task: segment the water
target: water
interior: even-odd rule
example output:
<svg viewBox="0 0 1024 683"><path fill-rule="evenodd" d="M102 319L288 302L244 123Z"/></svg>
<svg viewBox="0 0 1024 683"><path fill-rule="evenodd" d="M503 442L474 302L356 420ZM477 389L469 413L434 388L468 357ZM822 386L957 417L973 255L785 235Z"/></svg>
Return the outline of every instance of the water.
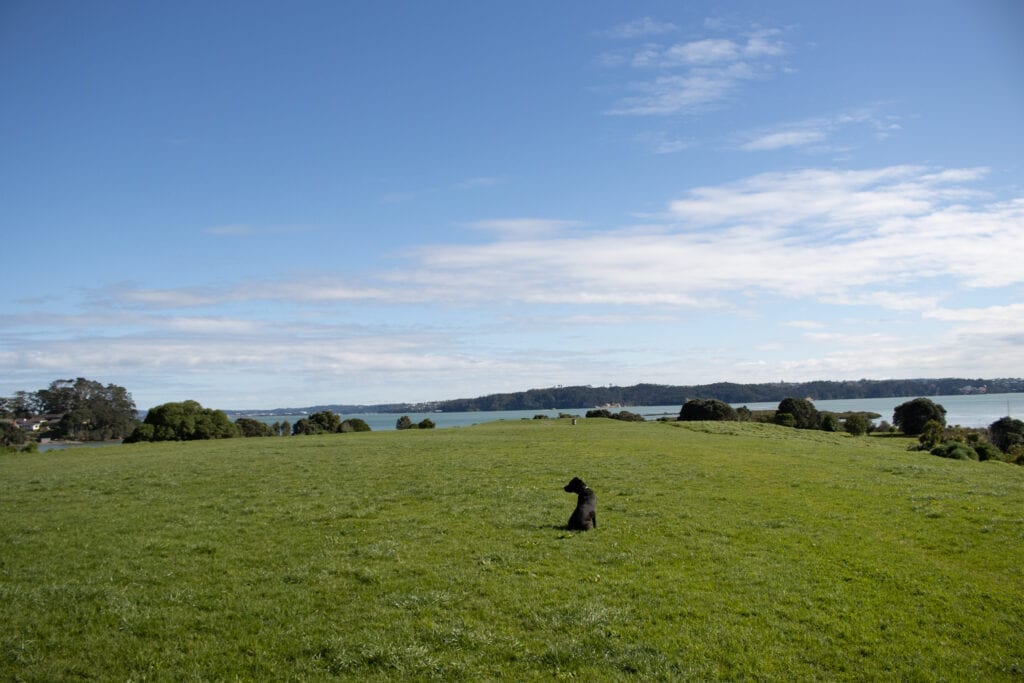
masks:
<svg viewBox="0 0 1024 683"><path fill-rule="evenodd" d="M947 409L947 424L968 427L986 427L1003 416L1010 415L1024 420L1024 393L939 396L929 398ZM532 419L536 414L556 419L560 413L583 417L588 409L554 409L546 410L491 411L430 413L406 413L415 424L428 417L439 428L462 427L500 420L515 420ZM826 400L813 402L818 409L832 412L865 411L879 413L882 417L877 420L892 422L894 407L917 396L885 398ZM682 404L662 406L629 406L611 409L612 413L624 410L640 414L649 420L677 416ZM366 413L362 414L344 414L342 418L356 417L362 419L375 431L394 430L401 413ZM287 420L291 425L307 415L287 415L283 416L253 416L268 424ZM745 405L752 410L774 410L779 404L775 402L737 404L733 407Z"/></svg>

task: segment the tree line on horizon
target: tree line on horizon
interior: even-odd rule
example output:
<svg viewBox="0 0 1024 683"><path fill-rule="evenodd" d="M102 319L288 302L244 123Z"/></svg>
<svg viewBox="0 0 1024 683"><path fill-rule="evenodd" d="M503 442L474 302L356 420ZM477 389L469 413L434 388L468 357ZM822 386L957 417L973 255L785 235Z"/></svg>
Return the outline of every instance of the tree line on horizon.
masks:
<svg viewBox="0 0 1024 683"><path fill-rule="evenodd" d="M589 385L546 388L419 404L395 404L377 407L382 412L421 412L428 409L447 412L534 410L561 408L583 409L613 404L627 406L681 405L690 397L710 398L733 404L775 402L794 396L823 400L953 395L965 393L1007 393L1024 391L1024 379L941 378L937 379L911 379L797 382L746 384L723 382L701 385L663 385L643 383L626 387Z"/></svg>

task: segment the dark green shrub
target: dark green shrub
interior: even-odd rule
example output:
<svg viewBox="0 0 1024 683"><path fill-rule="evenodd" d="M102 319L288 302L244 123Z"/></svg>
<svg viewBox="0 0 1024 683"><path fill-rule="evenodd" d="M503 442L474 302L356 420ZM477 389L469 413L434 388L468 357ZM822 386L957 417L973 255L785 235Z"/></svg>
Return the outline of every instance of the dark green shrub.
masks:
<svg viewBox="0 0 1024 683"><path fill-rule="evenodd" d="M979 461L979 454L974 449L967 445L959 442L948 442L931 449L931 454L941 457L959 460L968 460Z"/></svg>
<svg viewBox="0 0 1024 683"><path fill-rule="evenodd" d="M271 426L256 419L244 417L240 417L235 422L236 427L242 437L267 437L275 435Z"/></svg>
<svg viewBox="0 0 1024 683"><path fill-rule="evenodd" d="M777 409L778 413L786 413L790 414L794 417L797 429L818 429L820 425L821 416L811 401L807 399L791 398L785 398L780 403Z"/></svg>
<svg viewBox="0 0 1024 683"><path fill-rule="evenodd" d="M699 398L689 400L682 406L678 419L680 421L735 421L739 419L737 411L725 402L715 399L704 399Z"/></svg>
<svg viewBox="0 0 1024 683"><path fill-rule="evenodd" d="M827 413L821 417L821 427L822 431L831 432L835 432L839 431L839 421L833 414Z"/></svg>
<svg viewBox="0 0 1024 683"><path fill-rule="evenodd" d="M922 427L919 441L926 450L934 448L945 441L944 434L944 426L935 420L930 420Z"/></svg>
<svg viewBox="0 0 1024 683"><path fill-rule="evenodd" d="M1004 460L1004 455L1002 451L992 444L985 442L980 442L973 446L981 461L993 460L1000 461Z"/></svg>
<svg viewBox="0 0 1024 683"><path fill-rule="evenodd" d="M23 444L27 439L25 431L11 422L7 421L0 421L0 446L17 446Z"/></svg>
<svg viewBox="0 0 1024 683"><path fill-rule="evenodd" d="M901 404L894 409L893 422L898 429L907 435L918 435L922 433L926 424L930 421L934 420L944 427L946 423L946 409L927 398L921 397Z"/></svg>
<svg viewBox="0 0 1024 683"><path fill-rule="evenodd" d="M426 418L417 424L417 429L433 429L436 425L430 418Z"/></svg>
<svg viewBox="0 0 1024 683"><path fill-rule="evenodd" d="M989 435L991 442L1003 452L1008 452L1013 445L1024 445L1024 421L1008 417L1004 417L989 425Z"/></svg>
<svg viewBox="0 0 1024 683"><path fill-rule="evenodd" d="M356 432L370 432L371 428L366 421L360 418L349 418L342 423L343 431Z"/></svg>
<svg viewBox="0 0 1024 683"><path fill-rule="evenodd" d="M144 441L175 441L229 438L238 436L238 430L223 411L205 408L195 401L189 400L179 403L173 402L160 405L149 410L143 423L134 429L124 442L130 443Z"/></svg>
<svg viewBox="0 0 1024 683"><path fill-rule="evenodd" d="M797 427L797 418L791 413L783 413L781 412L776 414L774 421L776 425L795 428Z"/></svg>
<svg viewBox="0 0 1024 683"><path fill-rule="evenodd" d="M849 416L844 420L843 425L844 430L848 433L855 436L860 436L865 434L869 431L871 424L867 417L859 414L854 414Z"/></svg>

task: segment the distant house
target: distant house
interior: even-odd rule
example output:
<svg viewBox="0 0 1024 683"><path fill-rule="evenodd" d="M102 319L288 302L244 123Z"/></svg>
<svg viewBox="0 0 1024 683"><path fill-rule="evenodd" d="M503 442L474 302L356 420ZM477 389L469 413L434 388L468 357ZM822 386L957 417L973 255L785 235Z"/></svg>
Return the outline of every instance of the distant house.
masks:
<svg viewBox="0 0 1024 683"><path fill-rule="evenodd" d="M41 430L46 421L41 418L27 418L25 419L15 419L13 424L23 430L28 431L37 432Z"/></svg>
<svg viewBox="0 0 1024 683"><path fill-rule="evenodd" d="M63 418L63 414L46 414L46 415L15 419L14 425L25 431L37 432L43 431L48 423L54 423L59 422Z"/></svg>

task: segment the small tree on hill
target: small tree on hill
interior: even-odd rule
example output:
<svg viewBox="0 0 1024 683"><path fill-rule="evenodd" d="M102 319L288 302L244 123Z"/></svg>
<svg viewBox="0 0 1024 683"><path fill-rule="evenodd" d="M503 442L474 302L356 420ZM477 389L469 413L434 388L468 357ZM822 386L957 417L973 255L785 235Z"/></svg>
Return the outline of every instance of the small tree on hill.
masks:
<svg viewBox="0 0 1024 683"><path fill-rule="evenodd" d="M850 434L856 436L860 436L868 433L870 426L869 420L864 415L856 414L848 416L843 423L843 428Z"/></svg>
<svg viewBox="0 0 1024 683"><path fill-rule="evenodd" d="M820 426L820 414L811 401L807 399L791 398L785 398L780 403L777 410L779 414L790 413L795 419L797 429L818 429Z"/></svg>
<svg viewBox="0 0 1024 683"><path fill-rule="evenodd" d="M920 397L896 406L893 416L893 424L906 435L920 435L928 421L934 420L944 427L946 423L946 409L927 398Z"/></svg>

